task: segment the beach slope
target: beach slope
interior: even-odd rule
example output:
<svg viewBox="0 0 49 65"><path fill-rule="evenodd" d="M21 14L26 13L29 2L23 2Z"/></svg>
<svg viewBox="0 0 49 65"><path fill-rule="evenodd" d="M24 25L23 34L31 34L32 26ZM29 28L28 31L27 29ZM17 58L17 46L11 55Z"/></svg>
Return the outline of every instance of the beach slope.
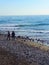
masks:
<svg viewBox="0 0 49 65"><path fill-rule="evenodd" d="M7 40L5 36L3 35L1 35L0 38L0 65L49 65L49 47L41 44L37 43L34 42L29 40L28 38L27 40L24 38L18 38L18 37L14 40L10 39L12 40Z"/></svg>

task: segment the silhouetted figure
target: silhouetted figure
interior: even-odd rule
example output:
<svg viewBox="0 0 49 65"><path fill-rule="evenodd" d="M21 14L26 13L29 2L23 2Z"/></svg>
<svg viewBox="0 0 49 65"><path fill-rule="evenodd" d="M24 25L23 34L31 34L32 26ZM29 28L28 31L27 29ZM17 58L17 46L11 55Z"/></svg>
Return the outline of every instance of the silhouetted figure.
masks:
<svg viewBox="0 0 49 65"><path fill-rule="evenodd" d="M12 39L15 39L15 33L16 32L12 31Z"/></svg>
<svg viewBox="0 0 49 65"><path fill-rule="evenodd" d="M10 40L10 32L8 30L7 39Z"/></svg>

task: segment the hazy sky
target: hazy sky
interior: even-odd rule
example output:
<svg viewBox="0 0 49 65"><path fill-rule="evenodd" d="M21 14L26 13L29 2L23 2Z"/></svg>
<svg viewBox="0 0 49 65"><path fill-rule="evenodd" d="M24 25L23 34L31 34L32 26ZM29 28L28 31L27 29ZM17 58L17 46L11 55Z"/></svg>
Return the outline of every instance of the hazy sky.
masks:
<svg viewBox="0 0 49 65"><path fill-rule="evenodd" d="M0 15L47 15L48 14L49 16L49 0L0 0Z"/></svg>

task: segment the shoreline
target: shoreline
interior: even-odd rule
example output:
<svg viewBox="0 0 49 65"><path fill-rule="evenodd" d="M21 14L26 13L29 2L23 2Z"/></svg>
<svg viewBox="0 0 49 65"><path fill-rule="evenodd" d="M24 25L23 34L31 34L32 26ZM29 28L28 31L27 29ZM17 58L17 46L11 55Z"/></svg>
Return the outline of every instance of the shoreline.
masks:
<svg viewBox="0 0 49 65"><path fill-rule="evenodd" d="M45 39L46 38L34 37L34 36L31 37L31 36L24 35L24 36L20 34L20 35L18 34L18 35L17 34L15 35L16 37L20 36L21 37L27 38L28 37L29 39L35 40L35 43L37 41L41 42L41 43L45 43L45 45L49 45L49 39L48 38ZM0 31L0 33L1 35L7 35L7 33L8 31ZM12 30L10 31L10 34L11 34ZM38 35L37 36L38 36ZM46 43L45 42L46 42Z"/></svg>
<svg viewBox="0 0 49 65"><path fill-rule="evenodd" d="M33 42L41 44L47 46L49 46L49 40L46 40L38 38L31 38L28 36L21 36L18 35L14 37L17 38L21 38L27 40L33 41ZM5 34L4 32L2 33L1 31L0 35L6 36L7 38L7 30ZM4 34L3 35L3 33L4 33ZM10 34L11 34L11 33L10 32Z"/></svg>
<svg viewBox="0 0 49 65"><path fill-rule="evenodd" d="M33 39L28 37L27 35L25 38L24 36L16 36L14 41L18 39L18 41L17 42L20 42L24 44L27 44L27 45L33 46L41 49L49 50L49 45L46 44L44 44L45 41L44 40L40 40L40 39L37 40L37 39ZM5 40L8 41L7 39L7 34L0 34L0 36L2 36L0 37L0 42L1 40ZM10 37L11 39L9 41L11 40L12 41L12 37ZM1 37L3 37L1 38ZM4 38L5 37L5 38Z"/></svg>
<svg viewBox="0 0 49 65"><path fill-rule="evenodd" d="M41 44L49 46L49 40L46 40L42 39L35 37L37 38L27 36L19 35L15 35L15 37L19 37L31 40L38 43L42 43ZM5 31L1 31L0 34L0 35L4 35L7 36L7 32L8 32L7 30L5 34ZM12 30L10 33L11 35Z"/></svg>
<svg viewBox="0 0 49 65"><path fill-rule="evenodd" d="M35 39L34 38L29 38L28 36L15 36L15 40L18 39L18 38L24 41L23 43L28 40L29 41L29 44L31 42L31 45L33 45L34 44L38 46L45 46L45 47L49 47L49 44L45 40ZM0 34L1 37L0 37L0 40L7 40L7 34ZM12 41L12 37L10 36L11 39ZM4 37L6 37L4 38ZM1 38L2 37L2 38Z"/></svg>

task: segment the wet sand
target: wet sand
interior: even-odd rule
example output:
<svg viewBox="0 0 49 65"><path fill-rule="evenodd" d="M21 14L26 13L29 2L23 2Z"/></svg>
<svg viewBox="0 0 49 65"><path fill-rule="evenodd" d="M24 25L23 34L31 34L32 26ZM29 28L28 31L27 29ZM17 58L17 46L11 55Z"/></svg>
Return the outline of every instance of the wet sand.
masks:
<svg viewBox="0 0 49 65"><path fill-rule="evenodd" d="M25 39L27 38L18 37L14 40L10 39L12 40L7 40L6 38L8 37L4 35L0 35L0 65L49 65L49 46L47 46L40 44L28 39L29 38Z"/></svg>

